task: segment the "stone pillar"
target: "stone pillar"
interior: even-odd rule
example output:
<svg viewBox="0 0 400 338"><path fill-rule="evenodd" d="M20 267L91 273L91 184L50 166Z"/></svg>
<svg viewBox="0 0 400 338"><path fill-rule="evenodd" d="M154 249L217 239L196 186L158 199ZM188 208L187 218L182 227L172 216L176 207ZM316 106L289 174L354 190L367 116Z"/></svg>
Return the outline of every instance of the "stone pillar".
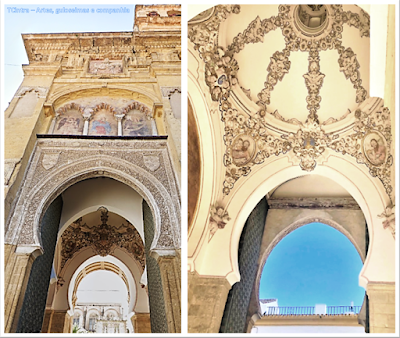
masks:
<svg viewBox="0 0 400 338"><path fill-rule="evenodd" d="M148 291L150 312L151 332L154 333L168 333L168 326L164 301L163 286L160 269L155 258L151 257L150 250L151 244L154 237L154 225L153 216L151 211L145 200L143 200L143 221L144 225L145 247L146 261L147 269Z"/></svg>
<svg viewBox="0 0 400 338"><path fill-rule="evenodd" d="M88 135L89 131L89 123L91 116L91 114L86 112L81 116L83 116L84 122L83 136L84 135Z"/></svg>
<svg viewBox="0 0 400 338"><path fill-rule="evenodd" d="M123 132L122 134L122 120L125 115L126 114L116 114L114 115L117 120L118 128L118 136L122 136Z"/></svg>
<svg viewBox="0 0 400 338"><path fill-rule="evenodd" d="M162 285L168 326L168 332L173 333L171 332L177 333L181 332L181 304L180 271L180 260L174 255L170 255L157 256L157 261L161 274Z"/></svg>
<svg viewBox="0 0 400 338"><path fill-rule="evenodd" d="M150 313L136 313L135 315L131 317L132 325L134 329L134 333L151 333Z"/></svg>
<svg viewBox="0 0 400 338"><path fill-rule="evenodd" d="M18 320L16 333L40 333L42 328L43 319L45 311L47 297L54 254L62 208L62 197L60 196L53 201L44 214L40 227L41 231L41 240L43 247L43 255L40 256L33 262L32 267Z"/></svg>
<svg viewBox="0 0 400 338"><path fill-rule="evenodd" d="M4 286L4 329L5 333L15 332L19 315L22 305L24 296L27 286L33 262L40 251L21 253L16 252L17 246L5 243L4 248L5 269Z"/></svg>
<svg viewBox="0 0 400 338"><path fill-rule="evenodd" d="M188 274L188 333L218 333L220 328L221 322L229 290L231 289L231 286L225 277L202 277L195 272Z"/></svg>
<svg viewBox="0 0 400 338"><path fill-rule="evenodd" d="M381 282L379 283L369 282L367 286L367 292L369 300L369 325L370 333L395 333L395 321L396 317L395 310L395 283L387 283Z"/></svg>
<svg viewBox="0 0 400 338"><path fill-rule="evenodd" d="M240 276L240 281L234 284L228 295L220 330L221 333L246 333L247 329L246 325L247 315L251 297L257 274L258 265L258 261L268 208L267 200L263 197L249 216L243 229L239 244L239 251L238 255Z"/></svg>

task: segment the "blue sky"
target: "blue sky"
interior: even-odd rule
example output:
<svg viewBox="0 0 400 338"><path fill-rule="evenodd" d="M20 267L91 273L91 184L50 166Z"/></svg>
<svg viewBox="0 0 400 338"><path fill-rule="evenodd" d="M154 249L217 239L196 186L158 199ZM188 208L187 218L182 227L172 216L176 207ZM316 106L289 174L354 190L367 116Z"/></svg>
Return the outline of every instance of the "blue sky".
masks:
<svg viewBox="0 0 400 338"><path fill-rule="evenodd" d="M358 285L358 276L362 268L363 264L357 251L348 238L332 227L319 223L312 223L299 228L282 239L272 251L265 264L260 283L260 298L278 298L278 306L313 306L317 304L326 304L330 306L343 306L350 305L353 300L355 306L361 306L366 291Z"/></svg>
<svg viewBox="0 0 400 338"><path fill-rule="evenodd" d="M6 4L3 1L4 29L4 58L2 63L4 78L4 96L1 104L2 112L6 109L8 105L23 79L22 64L27 64L28 61L21 35L23 33L48 33L71 32L96 32L119 31L132 31L134 22L134 4L126 4L110 5L106 4L96 5L67 5L55 2L55 4L49 5L26 5ZM85 8L89 9L89 13L64 13L56 14L57 9L64 8ZM123 7L129 10L129 13L98 13L98 9L114 9ZM12 7L19 8L29 9L29 13L12 13ZM37 8L48 10L53 10L54 13L38 13Z"/></svg>

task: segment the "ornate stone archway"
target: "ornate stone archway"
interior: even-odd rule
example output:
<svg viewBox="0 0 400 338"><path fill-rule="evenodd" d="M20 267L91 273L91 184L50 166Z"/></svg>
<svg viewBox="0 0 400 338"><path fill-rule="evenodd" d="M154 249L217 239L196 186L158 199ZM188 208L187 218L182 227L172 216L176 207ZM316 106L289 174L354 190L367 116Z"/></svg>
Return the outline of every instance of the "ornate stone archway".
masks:
<svg viewBox="0 0 400 338"><path fill-rule="evenodd" d="M129 186L138 192L143 198L151 213L154 226L154 234L151 238L148 254L154 255L160 267L159 277L162 289L161 296L165 299L157 299L158 303L164 300L166 313L173 314L173 320L168 320L168 332L175 332L180 329L178 314L176 302L171 298L171 294L178 294L180 287L176 282L180 277L171 279L171 271L176 274L176 270L170 267L177 265L176 256L180 250L180 196L175 179L167 146L166 137L153 137L146 140L128 139L119 140L104 138L100 139L90 138L83 139L42 136L38 140L25 179L25 183L20 191L11 218L7 221L6 243L18 246L15 253L22 255L28 255L42 248L40 233L40 226L44 213L55 198L71 185L85 179L102 176L112 178ZM25 294L23 286L16 298L10 302L20 303ZM30 264L23 265L24 280L28 278L30 273ZM7 304L11 318L18 317L12 304ZM169 269L169 273L164 273L162 269Z"/></svg>
<svg viewBox="0 0 400 338"><path fill-rule="evenodd" d="M38 235L39 225L43 212L57 195L75 183L88 178L103 176L113 178L128 185L137 191L148 203L154 216L156 229L155 238L152 244L152 249L173 250L180 247L180 211L179 195L168 154L165 138L157 138L146 142L134 140L123 140L119 141L86 139L76 140L44 137L38 140L35 152L30 166L26 175L26 180L14 209L21 210L20 214L14 212L8 223L5 242L36 248L40 247L40 239Z"/></svg>

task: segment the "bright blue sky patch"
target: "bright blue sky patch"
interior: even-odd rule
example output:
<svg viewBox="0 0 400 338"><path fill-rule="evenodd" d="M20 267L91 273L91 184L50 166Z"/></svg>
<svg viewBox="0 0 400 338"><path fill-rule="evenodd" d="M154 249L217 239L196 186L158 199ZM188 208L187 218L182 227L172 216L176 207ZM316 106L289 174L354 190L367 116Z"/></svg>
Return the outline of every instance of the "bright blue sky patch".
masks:
<svg viewBox="0 0 400 338"><path fill-rule="evenodd" d="M351 305L352 300L356 306L361 306L366 291L358 285L358 277L363 265L359 254L348 238L337 230L329 226L319 223L311 223L294 231L281 240L272 251L265 264L260 283L260 298L278 298L278 306L313 306L317 304L326 304L330 306L344 306Z"/></svg>

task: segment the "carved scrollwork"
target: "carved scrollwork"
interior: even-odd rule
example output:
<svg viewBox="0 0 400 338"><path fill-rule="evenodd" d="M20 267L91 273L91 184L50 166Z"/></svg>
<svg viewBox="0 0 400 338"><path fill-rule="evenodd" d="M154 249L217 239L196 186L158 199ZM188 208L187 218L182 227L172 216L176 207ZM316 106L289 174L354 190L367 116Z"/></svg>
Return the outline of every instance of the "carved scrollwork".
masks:
<svg viewBox="0 0 400 338"><path fill-rule="evenodd" d="M342 50L345 48L339 48L338 51L341 54L338 60L340 67L340 71L344 73L345 77L352 82L353 86L356 90L356 102L359 103L363 102L367 98L367 93L366 89L362 86L362 82L359 71L360 66L357 60L356 55L351 48L347 48L346 50Z"/></svg>
<svg viewBox="0 0 400 338"><path fill-rule="evenodd" d="M319 61L320 61L319 54L317 50L314 49L309 51L309 62L308 73L303 76L305 80L306 86L309 94L306 99L307 103L307 108L310 112L307 120L314 121L318 121L317 111L320 107L319 104L321 100L321 96L319 96L319 92L322 86L325 75L320 72L320 68Z"/></svg>
<svg viewBox="0 0 400 338"><path fill-rule="evenodd" d="M91 246L95 253L103 257L112 253L113 248L118 246L124 249L129 253L133 255L140 264L143 271L145 267L145 255L143 242L137 230L131 223L123 224L118 227L114 226L108 224L108 211L105 207L101 207L97 210L101 212L101 224L97 226L89 227L86 223L82 224L82 218L80 218L70 225L64 232L61 237L61 270L69 260L83 248Z"/></svg>

